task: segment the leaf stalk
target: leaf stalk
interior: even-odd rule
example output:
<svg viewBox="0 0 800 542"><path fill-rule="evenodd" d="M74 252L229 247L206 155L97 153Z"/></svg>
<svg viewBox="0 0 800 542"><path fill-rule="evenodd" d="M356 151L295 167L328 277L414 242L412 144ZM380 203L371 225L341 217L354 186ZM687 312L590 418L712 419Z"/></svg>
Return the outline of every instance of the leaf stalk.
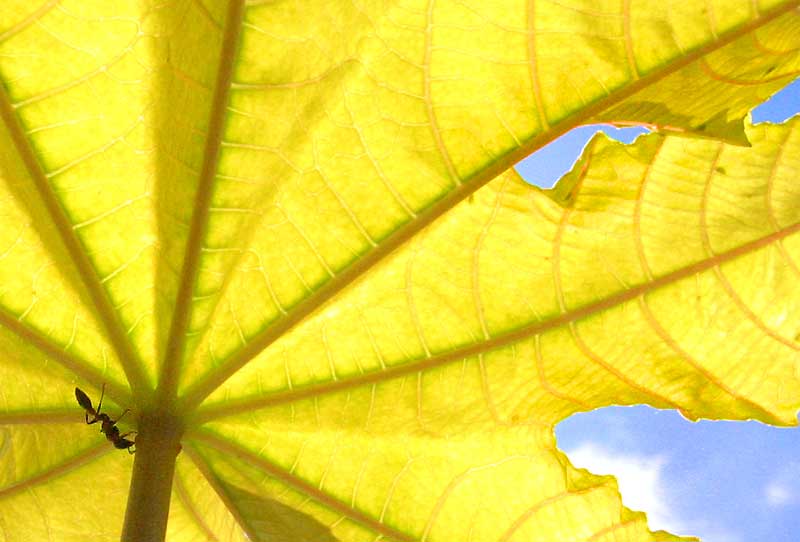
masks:
<svg viewBox="0 0 800 542"><path fill-rule="evenodd" d="M161 415L143 414L139 420L139 431L136 437L136 450L127 506L121 540L125 542L160 542L165 540L175 462L181 448L180 441L184 429L178 418Z"/></svg>

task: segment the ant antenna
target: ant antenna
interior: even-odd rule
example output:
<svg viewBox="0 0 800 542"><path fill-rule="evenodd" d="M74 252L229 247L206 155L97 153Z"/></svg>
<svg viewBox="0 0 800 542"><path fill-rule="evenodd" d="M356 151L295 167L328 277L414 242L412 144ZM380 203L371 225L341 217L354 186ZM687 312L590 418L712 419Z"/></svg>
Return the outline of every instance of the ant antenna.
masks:
<svg viewBox="0 0 800 542"><path fill-rule="evenodd" d="M104 394L105 386L105 382L102 384L101 395L100 399L98 403L97 410L96 410L98 414L100 413L101 409L102 402Z"/></svg>

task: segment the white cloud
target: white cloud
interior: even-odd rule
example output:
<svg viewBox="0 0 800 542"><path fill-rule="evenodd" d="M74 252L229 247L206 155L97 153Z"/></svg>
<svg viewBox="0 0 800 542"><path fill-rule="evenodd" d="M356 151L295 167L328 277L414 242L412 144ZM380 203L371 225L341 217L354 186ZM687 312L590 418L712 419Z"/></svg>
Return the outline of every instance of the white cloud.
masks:
<svg viewBox="0 0 800 542"><path fill-rule="evenodd" d="M763 491L764 500L769 507L774 508L781 508L789 506L796 506L800 505L800 493L796 488L800 487L800 462L790 462L779 466L773 474L770 481L764 486Z"/></svg>
<svg viewBox="0 0 800 542"><path fill-rule="evenodd" d="M774 507L780 507L795 502L795 496L791 488L780 481L775 481L768 483L764 490L765 497L768 504Z"/></svg>
<svg viewBox="0 0 800 542"><path fill-rule="evenodd" d="M654 530L662 529L677 533L687 533L687 523L679 518L669 505L663 473L663 469L667 462L667 458L660 455L640 455L628 453L618 453L593 443L584 443L579 447L567 453L572 463L579 467L585 468L596 474L612 474L617 478L624 505L633 510L639 510L647 513L650 528Z"/></svg>
<svg viewBox="0 0 800 542"><path fill-rule="evenodd" d="M574 465L587 469L596 474L612 474L617 478L624 505L633 510L642 511L647 514L649 527L653 530L661 529L677 534L700 536L703 542L744 542L744 538L739 534L720 524L714 517L714 510L704 510L712 515L685 517L680 515L669 500L670 484L667 478L669 461L666 455L650 455L616 451L596 443L588 442L570 451L565 451Z"/></svg>

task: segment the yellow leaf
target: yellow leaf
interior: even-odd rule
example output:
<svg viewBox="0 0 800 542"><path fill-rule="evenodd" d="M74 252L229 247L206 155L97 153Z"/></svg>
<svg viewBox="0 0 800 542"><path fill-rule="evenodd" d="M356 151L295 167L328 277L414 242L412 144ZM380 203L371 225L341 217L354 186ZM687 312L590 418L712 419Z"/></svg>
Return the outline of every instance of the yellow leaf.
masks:
<svg viewBox="0 0 800 542"><path fill-rule="evenodd" d="M800 122L751 126L743 119L751 108L797 75L800 65L800 1L487 2L298 2L179 0L4 0L0 25L0 530L6 540L148 540L190 540L629 541L688 540L648 529L644 514L625 509L613 478L574 468L556 446L552 427L570 414L613 404L644 404L680 410L688 418L756 419L778 425L794 425L799 404L797 295ZM629 147L597 137L579 164L551 192L529 187L509 169L515 162L579 124L597 121L648 126L657 131ZM84 389L97 409L102 387L106 423L86 426L73 389ZM102 426L112 442L137 429L135 465L97 432Z"/></svg>

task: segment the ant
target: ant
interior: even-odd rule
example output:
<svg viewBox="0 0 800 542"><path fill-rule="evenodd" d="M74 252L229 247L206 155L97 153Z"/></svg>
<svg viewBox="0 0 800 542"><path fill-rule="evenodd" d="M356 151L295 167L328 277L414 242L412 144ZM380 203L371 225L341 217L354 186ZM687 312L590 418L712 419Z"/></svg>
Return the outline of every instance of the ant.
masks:
<svg viewBox="0 0 800 542"><path fill-rule="evenodd" d="M104 394L105 382L102 387L101 396L96 411L93 406L91 400L85 392L76 387L75 394L78 404L86 410L85 419L87 424L93 424L98 422L102 423L100 431L105 434L106 438L113 443L116 448L121 449L127 449L130 455L135 453L135 442L124 438L137 432L133 431L121 434L116 424L130 409L126 409L117 420L113 420L106 414L101 412L101 407ZM92 419L88 419L91 413Z"/></svg>

